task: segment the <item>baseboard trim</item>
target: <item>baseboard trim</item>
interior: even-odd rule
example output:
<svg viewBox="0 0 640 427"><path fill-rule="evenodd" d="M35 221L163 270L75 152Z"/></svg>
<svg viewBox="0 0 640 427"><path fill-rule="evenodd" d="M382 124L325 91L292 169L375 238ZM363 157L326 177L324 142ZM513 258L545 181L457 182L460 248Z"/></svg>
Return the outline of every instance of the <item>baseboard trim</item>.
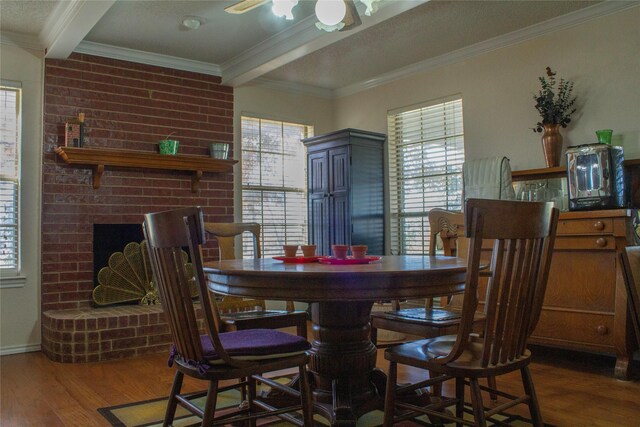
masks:
<svg viewBox="0 0 640 427"><path fill-rule="evenodd" d="M41 351L41 344L34 344L32 345L22 345L8 346L0 348L0 356L32 352Z"/></svg>

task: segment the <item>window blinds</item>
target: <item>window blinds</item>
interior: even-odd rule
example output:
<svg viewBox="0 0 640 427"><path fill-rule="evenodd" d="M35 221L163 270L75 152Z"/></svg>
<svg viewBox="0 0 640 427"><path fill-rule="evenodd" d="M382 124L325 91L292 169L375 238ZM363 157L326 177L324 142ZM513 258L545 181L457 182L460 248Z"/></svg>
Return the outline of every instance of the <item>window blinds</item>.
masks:
<svg viewBox="0 0 640 427"><path fill-rule="evenodd" d="M306 151L301 139L312 136L312 126L242 116L241 121L242 131L242 214L243 222L256 222L262 225L261 248L264 257L282 254L282 245L290 243L297 244L307 241ZM243 253L245 257L253 257L253 247L249 237L245 236L243 242Z"/></svg>
<svg viewBox="0 0 640 427"><path fill-rule="evenodd" d="M429 233L428 212L435 207L450 210L462 210L462 168L464 160L464 135L461 97L457 96L389 112L388 117L390 201L391 209L391 244L392 252L398 254L426 254L429 248Z"/></svg>
<svg viewBox="0 0 640 427"><path fill-rule="evenodd" d="M20 88L4 86L4 82L0 89L0 104L1 108L0 121L0 269L9 269L18 270L19 266L19 198L20 176L19 158L20 142Z"/></svg>

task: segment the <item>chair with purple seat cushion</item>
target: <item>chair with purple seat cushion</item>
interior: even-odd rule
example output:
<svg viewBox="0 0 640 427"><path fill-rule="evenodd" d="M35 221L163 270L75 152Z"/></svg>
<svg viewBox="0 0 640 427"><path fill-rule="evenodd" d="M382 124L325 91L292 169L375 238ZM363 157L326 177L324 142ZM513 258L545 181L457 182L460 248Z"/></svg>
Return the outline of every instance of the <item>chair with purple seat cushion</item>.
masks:
<svg viewBox="0 0 640 427"><path fill-rule="evenodd" d="M201 246L204 241L203 215L200 208L194 207L149 214L145 215L144 230L147 241L154 281L158 289L174 342L169 363L176 366L175 378L171 389L163 425L168 426L172 425L178 404L203 419L202 426L210 426L231 423L249 422L255 426L255 418L276 416L300 426L312 425L312 407L306 368L310 345L304 338L275 330L265 329L250 329L219 334L217 305L207 289L201 254ZM218 392L240 387L243 396L247 397L247 404L240 405L238 410L216 417L215 411ZM290 406L276 408L257 396L256 384L257 380L292 397ZM297 367L299 391L263 376L267 373ZM208 389L204 392L184 394L180 393L185 375L208 382ZM194 279L198 290L204 321L204 335L196 316L197 307L189 293L189 285ZM183 247L188 246L195 276L187 275L180 255ZM191 401L206 395L205 408L200 408ZM219 387L220 380L238 380L230 385Z"/></svg>
<svg viewBox="0 0 640 427"><path fill-rule="evenodd" d="M230 331L245 329L262 328L274 329L295 326L297 335L307 339L307 315L305 311L295 310L293 301L287 301L286 310L277 310L267 309L265 299L251 299L229 296L222 296L216 295L220 317L221 330ZM206 232L217 240L220 260L235 259L235 240L237 236L250 236L253 246L253 253L255 258L261 258L260 241L261 226L257 223L218 223L208 222L204 224Z"/></svg>

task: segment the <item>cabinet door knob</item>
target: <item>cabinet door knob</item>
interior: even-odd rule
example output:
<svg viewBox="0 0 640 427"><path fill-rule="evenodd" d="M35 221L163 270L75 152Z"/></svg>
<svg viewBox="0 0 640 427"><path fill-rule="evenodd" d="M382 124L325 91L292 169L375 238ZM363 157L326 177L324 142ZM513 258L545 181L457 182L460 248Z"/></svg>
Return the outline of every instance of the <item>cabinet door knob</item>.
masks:
<svg viewBox="0 0 640 427"><path fill-rule="evenodd" d="M608 328L604 325L600 325L596 327L597 334L603 336L601 335L606 335L608 332Z"/></svg>
<svg viewBox="0 0 640 427"><path fill-rule="evenodd" d="M596 240L596 245L599 247L605 247L607 244L607 239L601 237Z"/></svg>
<svg viewBox="0 0 640 427"><path fill-rule="evenodd" d="M604 230L605 226L605 225L602 221L598 221L594 223L594 228L599 231L600 231Z"/></svg>

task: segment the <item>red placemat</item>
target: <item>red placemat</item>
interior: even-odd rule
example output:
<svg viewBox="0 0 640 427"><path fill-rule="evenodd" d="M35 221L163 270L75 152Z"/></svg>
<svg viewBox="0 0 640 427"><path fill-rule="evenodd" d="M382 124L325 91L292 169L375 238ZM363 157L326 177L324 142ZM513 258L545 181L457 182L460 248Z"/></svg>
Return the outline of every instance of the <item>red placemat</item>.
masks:
<svg viewBox="0 0 640 427"><path fill-rule="evenodd" d="M282 261L285 263L310 263L317 262L326 257L320 256L307 257L301 256L292 257L280 256L274 256L273 259L277 260Z"/></svg>
<svg viewBox="0 0 640 427"><path fill-rule="evenodd" d="M319 260L319 262L323 264L340 265L366 264L372 263L380 260L382 258L379 256L367 256L364 258L359 258L357 259L349 256L345 259L337 259L333 257L326 257Z"/></svg>

